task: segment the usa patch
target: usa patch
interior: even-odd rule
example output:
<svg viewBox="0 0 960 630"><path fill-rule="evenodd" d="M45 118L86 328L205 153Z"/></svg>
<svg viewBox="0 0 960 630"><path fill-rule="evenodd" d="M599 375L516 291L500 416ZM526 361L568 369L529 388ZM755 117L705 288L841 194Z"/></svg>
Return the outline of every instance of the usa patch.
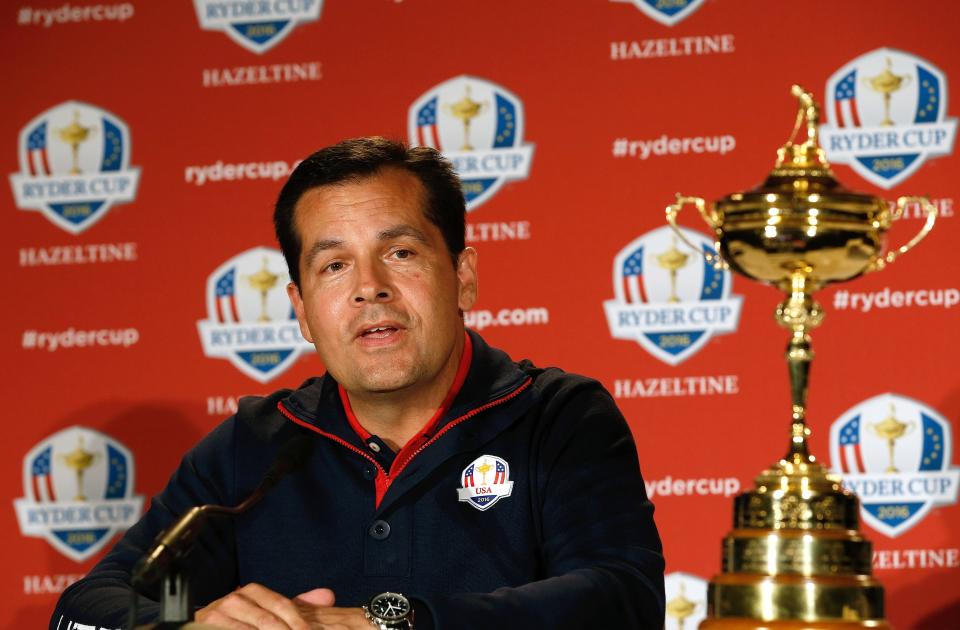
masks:
<svg viewBox="0 0 960 630"><path fill-rule="evenodd" d="M458 490L458 500L467 504L481 511L485 511L495 505L498 501L511 495L514 483L510 479L509 464L502 458L491 455L482 455L469 464L463 471L461 475L461 486Z"/></svg>

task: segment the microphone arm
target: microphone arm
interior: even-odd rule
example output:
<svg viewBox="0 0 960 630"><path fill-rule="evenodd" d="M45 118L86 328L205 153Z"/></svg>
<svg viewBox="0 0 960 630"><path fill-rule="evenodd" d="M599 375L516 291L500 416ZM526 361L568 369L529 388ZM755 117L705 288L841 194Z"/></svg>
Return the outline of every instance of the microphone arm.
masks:
<svg viewBox="0 0 960 630"><path fill-rule="evenodd" d="M193 616L187 577L182 571L182 563L203 530L209 517L238 515L246 511L262 499L264 495L284 477L302 466L312 451L315 437L312 433L301 433L284 443L275 461L258 486L244 501L233 507L211 504L207 504L193 507L157 536L152 546L133 568L132 584L135 588L150 586L163 578L164 584L161 606L161 621L191 621Z"/></svg>

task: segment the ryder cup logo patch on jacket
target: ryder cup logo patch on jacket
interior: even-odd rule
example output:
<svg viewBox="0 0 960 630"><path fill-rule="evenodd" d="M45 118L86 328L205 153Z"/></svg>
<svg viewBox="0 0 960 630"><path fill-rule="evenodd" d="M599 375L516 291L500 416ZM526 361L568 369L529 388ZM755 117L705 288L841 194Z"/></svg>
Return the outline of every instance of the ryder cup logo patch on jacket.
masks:
<svg viewBox="0 0 960 630"><path fill-rule="evenodd" d="M26 455L23 461L24 497L14 502L21 533L25 536L45 538L57 551L77 562L82 562L101 550L114 534L125 530L136 522L142 511L143 497L134 495L134 460L129 450L110 436L91 429L75 426L63 430L43 440Z"/></svg>
<svg viewBox="0 0 960 630"><path fill-rule="evenodd" d="M408 131L410 145L436 148L452 162L461 180L468 211L475 209L495 195L507 181L525 179L529 176L534 145L523 143L524 125L524 110L521 100L507 89L484 79L463 75L448 80L429 90L410 107L408 115Z"/></svg>
<svg viewBox="0 0 960 630"><path fill-rule="evenodd" d="M713 335L733 332L737 329L742 301L742 296L731 295L732 276L729 271L717 269L703 257L702 252L715 253L713 242L705 235L681 227L686 239L700 249L695 251L678 239L670 227L666 226L641 235L619 252L615 258L613 268L614 299L603 303L612 338L634 340L655 357L671 365L679 364L700 350Z"/></svg>
<svg viewBox="0 0 960 630"><path fill-rule="evenodd" d="M500 499L511 496L513 483L510 479L509 464L501 458L491 455L482 455L467 466L461 474L461 486L458 490L458 501L467 503L478 510L484 511L496 504Z"/></svg>
<svg viewBox="0 0 960 630"><path fill-rule="evenodd" d="M19 138L19 172L10 176L15 202L20 209L39 211L58 227L75 234L85 230L104 217L112 205L132 202L136 195L140 169L130 166L130 134L126 124L110 112L96 106L76 101L66 101L42 113L31 121L21 130Z"/></svg>
<svg viewBox="0 0 960 630"><path fill-rule="evenodd" d="M235 42L252 52L260 54L275 46L287 36L298 24L318 20L322 5L322 0L259 0L255 2L246 2L234 0L194 0L195 8L201 28L205 30L223 31Z"/></svg>
<svg viewBox="0 0 960 630"><path fill-rule="evenodd" d="M705 0L610 0L616 2L631 3L652 19L667 26L672 26L686 18L699 8Z"/></svg>
<svg viewBox="0 0 960 630"><path fill-rule="evenodd" d="M960 482L960 468L951 466L953 438L950 423L936 411L923 403L897 394L887 393L866 400L854 406L833 423L830 434L831 468L842 476L844 486L858 495L861 503L861 514L868 525L887 536L896 537L919 523L933 507L956 504Z"/></svg>
<svg viewBox="0 0 960 630"><path fill-rule="evenodd" d="M235 256L216 269L208 278L206 291L207 319L197 322L205 356L227 359L243 373L260 382L266 382L281 374L293 364L302 352L314 347L303 338L285 289L288 280L285 260L278 249L257 247Z"/></svg>
<svg viewBox="0 0 960 630"><path fill-rule="evenodd" d="M928 61L906 52L888 48L881 48L858 57L833 74L826 83L826 117L830 122L821 126L821 140L828 158L833 162L848 164L866 180L888 190L902 182L918 170L927 159L952 154L957 124L956 118L947 118L947 83L945 75Z"/></svg>

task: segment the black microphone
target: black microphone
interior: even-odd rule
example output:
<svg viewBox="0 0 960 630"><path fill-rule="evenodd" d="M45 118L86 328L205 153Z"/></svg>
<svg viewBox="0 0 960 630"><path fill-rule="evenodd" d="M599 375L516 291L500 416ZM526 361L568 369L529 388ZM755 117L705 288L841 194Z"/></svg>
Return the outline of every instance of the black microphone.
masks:
<svg viewBox="0 0 960 630"><path fill-rule="evenodd" d="M276 459L258 486L243 502L233 507L210 504L193 507L157 536L150 550L138 561L133 570L132 582L134 586L149 586L167 575L172 567L176 567L185 557L204 528L208 517L212 515L235 515L243 513L256 503L284 477L302 466L312 452L316 436L305 432L290 439L281 447Z"/></svg>

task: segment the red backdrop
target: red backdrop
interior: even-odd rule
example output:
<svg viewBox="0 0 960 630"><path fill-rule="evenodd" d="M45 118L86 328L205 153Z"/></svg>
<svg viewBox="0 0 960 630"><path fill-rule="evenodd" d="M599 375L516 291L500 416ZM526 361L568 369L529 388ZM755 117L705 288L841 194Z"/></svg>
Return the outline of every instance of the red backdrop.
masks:
<svg viewBox="0 0 960 630"><path fill-rule="evenodd" d="M677 191L713 199L760 183L793 125L792 82L814 91L837 143L830 149L838 178L850 188L890 198L919 193L934 199L942 214L928 239L888 269L818 293L828 315L815 334L810 406L813 451L864 492L864 532L874 543L876 573L887 589L889 617L898 628L960 628L960 532L953 432L960 417L960 392L951 359L960 348L958 266L954 253L958 158L954 147L960 59L953 2L844 2L769 3L756 0L573 2L444 2L439 0L120 2L26 0L1 12L3 75L10 91L0 123L10 188L3 204L4 347L7 412L0 534L7 540L0 626L34 628L45 624L59 591L91 567L125 525L164 483L183 452L231 411L236 397L292 386L323 369L315 355L287 337L283 271L272 249L271 205L290 166L316 149L344 138L375 134L435 145L457 160L471 199L470 241L480 254L481 300L467 322L510 354L597 377L615 394L634 431L666 551L669 597L684 579L703 616L702 583L720 568L720 540L731 525L732 495L786 450L790 395L782 353L787 335L771 318L779 293L736 276L713 274L665 231L663 209ZM924 222L914 207L890 231L891 244L904 243ZM876 426L892 413L904 427L891 452ZM262 296L247 280L264 266L278 277ZM658 256L674 248L686 256L673 279ZM692 213L681 222L704 236L707 230ZM461 116L473 106L468 137Z"/></svg>

